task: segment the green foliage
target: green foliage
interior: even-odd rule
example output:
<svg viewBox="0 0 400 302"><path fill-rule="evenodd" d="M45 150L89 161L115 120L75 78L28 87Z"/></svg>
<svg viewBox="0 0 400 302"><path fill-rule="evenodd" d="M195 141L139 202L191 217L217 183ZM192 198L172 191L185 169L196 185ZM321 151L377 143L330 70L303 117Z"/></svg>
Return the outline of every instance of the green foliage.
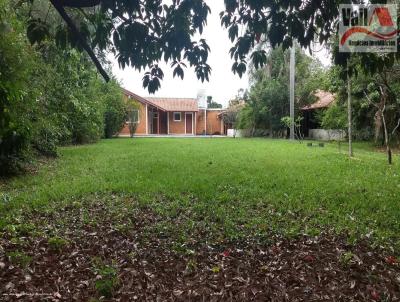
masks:
<svg viewBox="0 0 400 302"><path fill-rule="evenodd" d="M0 30L0 99L0 175L8 175L22 170L25 164L37 155L52 156L57 156L57 146L61 144L74 144L94 142L104 136L109 137L116 133L121 127L125 118L125 109L121 91L118 85L114 80L107 84L98 77L95 69L88 57L73 49L67 48L62 49L58 47L52 41L41 41L40 47L30 45L26 33L26 26L38 26L30 24L26 25L22 22L28 13L22 9L15 11L8 1L0 3Z"/></svg>
<svg viewBox="0 0 400 302"><path fill-rule="evenodd" d="M274 49L281 45L285 51L296 40L304 48L310 46L317 36L320 42L327 42L332 32L336 28L333 21L337 18L338 12L338 1L319 0L305 1L257 1L247 0L241 1L235 0L225 1L226 10L221 13L221 22L224 27L228 29L230 39L234 44L230 51L231 57L235 60L232 69L240 75L244 73L247 63L246 59L251 52L252 63L256 68L263 67L266 63L264 50L255 48L253 51L255 45L259 43L261 39L266 39ZM238 27L242 27L246 29L239 34Z"/></svg>
<svg viewBox="0 0 400 302"><path fill-rule="evenodd" d="M28 37L32 44L40 43L44 40L54 40L63 48L71 46L82 50L82 45L78 40L86 42L88 48L95 48L100 57L104 52L111 49L115 54L121 67L131 66L140 71L144 69L143 85L152 93L159 89L165 74L158 64L163 60L171 65L173 76L184 77L184 68L193 67L198 78L202 81L209 79L211 68L207 62L210 49L205 39L196 40L196 36L202 33L210 11L205 0L174 1L166 3L160 0L154 1L137 1L125 0L84 2L79 5L80 9L69 9L68 1L54 2L59 10L66 10L80 35L75 34L64 22L53 6L48 7L48 2L43 0L29 1L17 1L25 10L29 10L28 21ZM351 54L338 52L337 22L339 15L339 6L343 1L333 0L288 1L284 0L270 1L238 0L226 0L225 9L220 13L221 25L227 29L228 35L233 44L230 53L233 60L232 71L240 76L246 72L249 57L251 64L257 69L268 65L267 50L254 47L265 39L273 49L280 47L285 50L292 46L295 40L303 49L312 48L314 41L333 44L334 63L345 67ZM382 71L386 67L391 67L400 56L400 52L386 54L362 53L356 55L361 60L363 69L372 72ZM360 1L349 1L356 4ZM351 67L352 73L357 71Z"/></svg>
<svg viewBox="0 0 400 302"><path fill-rule="evenodd" d="M339 259L340 263L345 267L349 266L350 265L353 260L354 262L355 257L358 257L355 254L350 251L342 253Z"/></svg>
<svg viewBox="0 0 400 302"><path fill-rule="evenodd" d="M212 96L208 96L207 99L207 108L211 108L209 109L216 108L222 108L222 104L220 104L216 102L212 99Z"/></svg>
<svg viewBox="0 0 400 302"><path fill-rule="evenodd" d="M56 237L52 237L48 239L48 244L50 249L54 251L60 251L69 244L68 240L65 239L57 236Z"/></svg>
<svg viewBox="0 0 400 302"><path fill-rule="evenodd" d="M138 124L137 122L139 118L139 111L140 107L139 102L133 99L129 98L128 99L125 104L126 108L126 112L129 128L130 136L133 137L136 132Z"/></svg>
<svg viewBox="0 0 400 302"><path fill-rule="evenodd" d="M21 160L28 158L28 151L31 138L31 130L34 124L33 117L34 108L36 105L35 99L37 96L29 87L28 83L35 67L37 59L36 55L27 46L25 42L24 37L19 34L18 29L21 25L5 3L0 3L0 21L8 26L10 30L0 32L0 175L11 173L19 169Z"/></svg>
<svg viewBox="0 0 400 302"><path fill-rule="evenodd" d="M326 143L324 148L309 148L282 140L216 138L212 140L162 138L155 140L137 138L134 143L129 139L103 140L96 144L85 146L60 148L61 157L57 162L57 169L52 165L44 166L37 174L14 178L3 190L9 197L10 202L0 205L0 229L12 224L16 216L34 209L38 214L48 210L58 212L71 205L83 211L81 219L84 225L91 224L94 228L103 222L105 217L115 225L126 223L132 218L124 208L128 206L131 210L150 209L160 215L155 224L147 226L166 232L165 225L170 233L190 241L190 232L196 224L203 226L204 234L213 234L214 239L221 235L227 238L256 235L266 239L271 233L288 234L315 234L316 230L323 231L327 229L337 233L354 233L359 238L369 237L373 240L384 242L390 239L400 244L400 214L398 203L400 177L399 172L400 162L396 160L392 166L387 166L385 154L376 151L369 143L355 143L355 161L338 152L336 143ZM99 200L104 200L104 208L111 207L115 215L98 216L88 201L98 204ZM124 215L125 219L117 220L116 215ZM140 158L133 165L132 158Z"/></svg>
<svg viewBox="0 0 400 302"><path fill-rule="evenodd" d="M400 117L400 100L398 97L400 90L399 79L400 81L399 66L396 62L389 68L382 65L381 70L374 74L365 71L362 57L354 56L349 62L353 71L351 83L352 104L354 137L359 140L374 140L376 144L384 144L384 131L382 115L382 111L384 112L385 120L392 144L397 142L400 135L399 129L396 127ZM330 90L336 93L337 97L336 107L327 111L326 126L338 123L338 128L343 129L347 119L345 111L347 110L347 89L346 80L343 79L343 74L346 74L346 69L340 66L335 66L327 73L330 84ZM320 113L321 122L326 113Z"/></svg>
<svg viewBox="0 0 400 302"><path fill-rule="evenodd" d="M7 252L6 254L9 258L11 262L15 265L19 265L20 267L25 268L32 262L32 257L29 256L22 252L18 251Z"/></svg>
<svg viewBox="0 0 400 302"><path fill-rule="evenodd" d="M204 1L193 0L164 3L160 1L143 1L119 0L115 1L95 1L95 3L89 4L87 9L67 9L67 12L76 25L82 39L102 56L107 51L111 50L116 54L120 67L124 68L130 66L138 70L145 70L143 85L151 92L157 91L164 77L164 73L157 63L162 60L170 64L173 69L173 76L184 77L184 67L193 67L196 75L201 81L208 80L211 69L207 62L209 47L204 39L195 40L197 35L202 33L210 10ZM36 0L31 2L25 1L21 7L30 10L28 31L28 37L32 43L41 43L45 40L55 40L60 47L65 48L71 46L81 50L82 44L78 42L78 38L57 14L55 7L46 5L47 1ZM96 4L101 4L95 9Z"/></svg>
<svg viewBox="0 0 400 302"><path fill-rule="evenodd" d="M120 87L116 82L110 82L110 83L102 85L101 90L104 100L105 107L104 118L104 135L106 138L110 138L116 135L122 128L126 119L126 108Z"/></svg>
<svg viewBox="0 0 400 302"><path fill-rule="evenodd" d="M318 117L321 123L321 126L325 129L345 129L347 126L347 115L346 108L337 104L333 104L335 105L331 106L325 110L320 111Z"/></svg>
<svg viewBox="0 0 400 302"><path fill-rule="evenodd" d="M295 132L294 130L294 132L295 138L301 141L304 137L303 133L301 131L302 122L304 118L301 116L299 116L292 121L291 117L290 116L286 116L282 118L281 117L281 122L286 128L290 128L293 124Z"/></svg>
<svg viewBox="0 0 400 302"><path fill-rule="evenodd" d="M289 60L288 53L279 48L269 52L268 54L265 68L261 70L251 70L250 78L253 85L250 91L249 99L241 113L239 128L252 129L254 134L255 129L267 129L275 136L282 136L285 130L284 126L281 122L281 118L289 115L289 68L288 64ZM326 85L322 79L325 72L320 63L310 58L298 49L296 52L296 106L299 107L314 101L313 92L317 89L325 88Z"/></svg>
<svg viewBox="0 0 400 302"><path fill-rule="evenodd" d="M95 282L95 288L99 295L108 298L112 298L114 292L118 286L119 282L117 274L117 270L112 266L106 265L99 259L95 258L94 261L94 270L98 278Z"/></svg>

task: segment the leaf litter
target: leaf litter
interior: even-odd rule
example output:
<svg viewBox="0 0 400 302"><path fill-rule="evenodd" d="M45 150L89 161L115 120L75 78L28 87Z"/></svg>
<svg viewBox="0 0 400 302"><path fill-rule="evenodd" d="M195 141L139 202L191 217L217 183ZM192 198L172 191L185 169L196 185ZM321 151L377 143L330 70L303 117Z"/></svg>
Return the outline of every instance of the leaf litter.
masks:
<svg viewBox="0 0 400 302"><path fill-rule="evenodd" d="M208 234L203 225L192 228L188 237L183 239L173 232L169 232L164 217L149 207L141 206L130 198L121 203L109 203L102 200L65 205L52 211L31 211L22 221L36 226L36 231L21 235L4 230L0 239L0 301L88 301L98 299L104 301L400 301L400 268L398 260L390 250L372 246L368 241L362 240L350 245L345 235L339 236L326 231L314 237L301 235L288 238L272 233L267 240L263 241L250 237L246 239L230 240ZM175 227L179 227L179 217L175 217ZM23 240L15 239L23 236Z"/></svg>

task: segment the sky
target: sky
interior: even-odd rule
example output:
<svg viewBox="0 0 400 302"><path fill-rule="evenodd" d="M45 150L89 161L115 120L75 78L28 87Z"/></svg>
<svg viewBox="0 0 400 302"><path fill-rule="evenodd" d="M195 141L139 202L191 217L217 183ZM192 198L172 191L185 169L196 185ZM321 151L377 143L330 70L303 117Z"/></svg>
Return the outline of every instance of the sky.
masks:
<svg viewBox="0 0 400 302"><path fill-rule="evenodd" d="M196 98L200 90L205 96L212 96L213 100L226 106L229 100L235 96L240 88L244 89L248 88L248 76L244 75L240 78L231 71L233 61L230 57L229 52L232 44L228 37L227 30L221 27L219 13L224 10L224 0L208 0L207 3L211 9L211 13L208 18L207 25L203 33L202 37L206 39L211 49L211 53L209 53L208 63L212 69L210 81L202 83L195 75L193 69L185 68L185 76L183 80L179 78L173 78L172 73L173 70L167 65L163 63L158 65L164 70L164 79L161 83L161 88L152 96L165 97L185 97ZM121 82L123 87L143 97L150 96L146 89L142 88L142 80L144 72L140 72L130 68L120 69L117 62L114 58L110 58L113 68L113 73ZM320 51L315 54L322 62L325 66L329 64L329 58L326 51Z"/></svg>

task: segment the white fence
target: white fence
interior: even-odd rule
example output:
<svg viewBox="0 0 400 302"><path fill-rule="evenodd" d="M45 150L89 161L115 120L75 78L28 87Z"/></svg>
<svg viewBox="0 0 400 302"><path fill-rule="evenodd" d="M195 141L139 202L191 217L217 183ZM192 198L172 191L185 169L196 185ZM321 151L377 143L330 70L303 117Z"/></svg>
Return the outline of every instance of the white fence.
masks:
<svg viewBox="0 0 400 302"><path fill-rule="evenodd" d="M344 130L332 129L327 129L329 130L323 129L310 129L309 132L309 138L312 139L326 141L335 141L344 140L346 136L346 132Z"/></svg>
<svg viewBox="0 0 400 302"><path fill-rule="evenodd" d="M242 131L240 130L232 129L228 129L227 132L227 136L230 137L243 137Z"/></svg>

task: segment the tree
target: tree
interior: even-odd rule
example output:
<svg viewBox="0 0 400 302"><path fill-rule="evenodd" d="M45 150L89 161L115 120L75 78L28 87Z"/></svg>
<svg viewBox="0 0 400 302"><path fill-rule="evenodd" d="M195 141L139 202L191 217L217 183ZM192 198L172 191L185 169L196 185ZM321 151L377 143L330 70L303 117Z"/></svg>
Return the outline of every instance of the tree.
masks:
<svg viewBox="0 0 400 302"><path fill-rule="evenodd" d="M139 114L139 110L140 106L138 102L136 100L132 99L129 98L126 102L126 107L127 117L130 135L130 137L134 137L135 134L137 129Z"/></svg>
<svg viewBox="0 0 400 302"><path fill-rule="evenodd" d="M241 114L240 128L251 129L251 134L254 135L256 129L268 129L271 136L283 136L286 132L286 128L281 121L282 117L289 116L289 61L288 52L280 48L273 50L269 49L266 64L263 69L252 69L250 75L252 86L250 90L249 99ZM320 63L307 56L298 47L296 50L296 85L295 104L297 108L315 101L313 94L316 89L325 88L325 84L323 79L325 76L325 71Z"/></svg>
<svg viewBox="0 0 400 302"><path fill-rule="evenodd" d="M340 130L340 137L338 143L339 152L341 152L341 141L344 137L344 132L348 125L348 119L345 108L337 103L326 109L321 111L318 115L322 127L328 131L329 138L331 138L329 132L333 129Z"/></svg>
<svg viewBox="0 0 400 302"><path fill-rule="evenodd" d="M222 108L222 105L214 101L213 102L212 96L207 96L207 108Z"/></svg>
<svg viewBox="0 0 400 302"><path fill-rule="evenodd" d="M205 1L193 0L175 0L168 4L160 0L148 1L117 0L113 1L103 0L85 0L81 1L71 0L22 0L18 2L20 7L29 6L28 33L33 43L40 43L48 38L55 39L59 45L71 45L86 51L103 77L108 81L109 77L98 58L104 57L104 52L111 51L116 55L120 67L131 66L139 71L146 70L143 79L143 85L151 92L157 91L164 74L158 64L162 60L170 64L173 68L173 76L184 77L184 69L188 66L193 67L198 78L202 81L208 80L211 69L207 62L209 47L204 39L195 40L195 36L202 33L210 10ZM56 12L59 18L51 20L47 18ZM31 9L38 5L38 9Z"/></svg>
<svg viewBox="0 0 400 302"><path fill-rule="evenodd" d="M231 125L234 131L233 136L235 139L236 137L237 131L237 127L239 119L240 109L241 109L239 105L232 105L234 106L230 106L223 112L222 119L223 117L223 122L228 125Z"/></svg>
<svg viewBox="0 0 400 302"><path fill-rule="evenodd" d="M116 135L122 128L126 120L126 107L121 90L120 86L115 80L106 84L102 83L101 87L100 87L105 106L104 119L104 135L106 138L110 138Z"/></svg>
<svg viewBox="0 0 400 302"><path fill-rule="evenodd" d="M397 96L400 92L400 87L399 83L400 77L400 66L395 66L378 73L372 78L368 85L362 87L365 98L368 104L375 107L376 109L375 119L377 127L382 127L383 129L384 144L386 148L388 163L392 165L392 158L391 141L393 136L399 128L400 124L400 116L399 112L400 106L400 101Z"/></svg>
<svg viewBox="0 0 400 302"><path fill-rule="evenodd" d="M37 103L33 100L38 96L35 89L31 89L27 84L37 65L38 58L35 53L29 50L23 38L18 31L13 29L14 26L19 28L20 24L6 4L0 2L0 175L10 174L21 168L20 162L28 157L29 150L32 137L30 130L33 126L34 122L32 118L37 107Z"/></svg>
<svg viewBox="0 0 400 302"><path fill-rule="evenodd" d="M293 121L292 120L290 116L286 116L281 118L281 123L287 128L291 128L293 125L294 131L294 137L301 143L303 142L304 136L301 130L302 123L303 117L299 116Z"/></svg>
<svg viewBox="0 0 400 302"><path fill-rule="evenodd" d="M65 24L58 22L54 30L50 30L52 24L47 19L49 9L30 10L29 27L30 35L36 42L51 36L63 43L67 42L86 50L102 75L108 79L97 57L103 57L104 50L110 50L114 52L121 67L131 66L139 70L146 70L142 83L152 93L159 88L164 75L158 64L162 60L171 63L173 75L183 78L185 68L189 65L193 67L198 78L203 81L208 80L211 68L207 63L209 48L205 39L195 40L196 35L202 33L210 10L204 0L174 0L167 4L161 0L152 1L128 0L48 0L19 0L17 4L51 3L51 8L56 11ZM232 71L240 76L246 72L248 56L256 69L266 65L267 53L266 49L254 49L264 37L274 49L281 45L284 51L293 45L293 41L297 41L302 48L308 48L316 39L320 44L328 43L337 33L337 24L339 17L339 5L343 1L335 0L284 1L225 0L225 11L220 13L222 26L228 29L228 36L234 44L229 53L233 59ZM364 68L374 72L393 65L395 59L400 57L398 52L384 55L368 54L361 54ZM345 66L350 54L334 52L335 63ZM239 32L239 28L246 29Z"/></svg>
<svg viewBox="0 0 400 302"><path fill-rule="evenodd" d="M122 97L119 87L114 80L106 83L99 77L90 59L87 55L69 47L59 47L50 39L43 41L40 46L36 45L31 46L28 40L23 12L13 10L11 1L0 2L0 162L0 174L11 174L23 169L27 162L31 162L37 155L52 156L57 156L57 146L65 144L94 142L103 137L110 112L121 118L124 114L125 109ZM117 89L118 93L112 90Z"/></svg>

